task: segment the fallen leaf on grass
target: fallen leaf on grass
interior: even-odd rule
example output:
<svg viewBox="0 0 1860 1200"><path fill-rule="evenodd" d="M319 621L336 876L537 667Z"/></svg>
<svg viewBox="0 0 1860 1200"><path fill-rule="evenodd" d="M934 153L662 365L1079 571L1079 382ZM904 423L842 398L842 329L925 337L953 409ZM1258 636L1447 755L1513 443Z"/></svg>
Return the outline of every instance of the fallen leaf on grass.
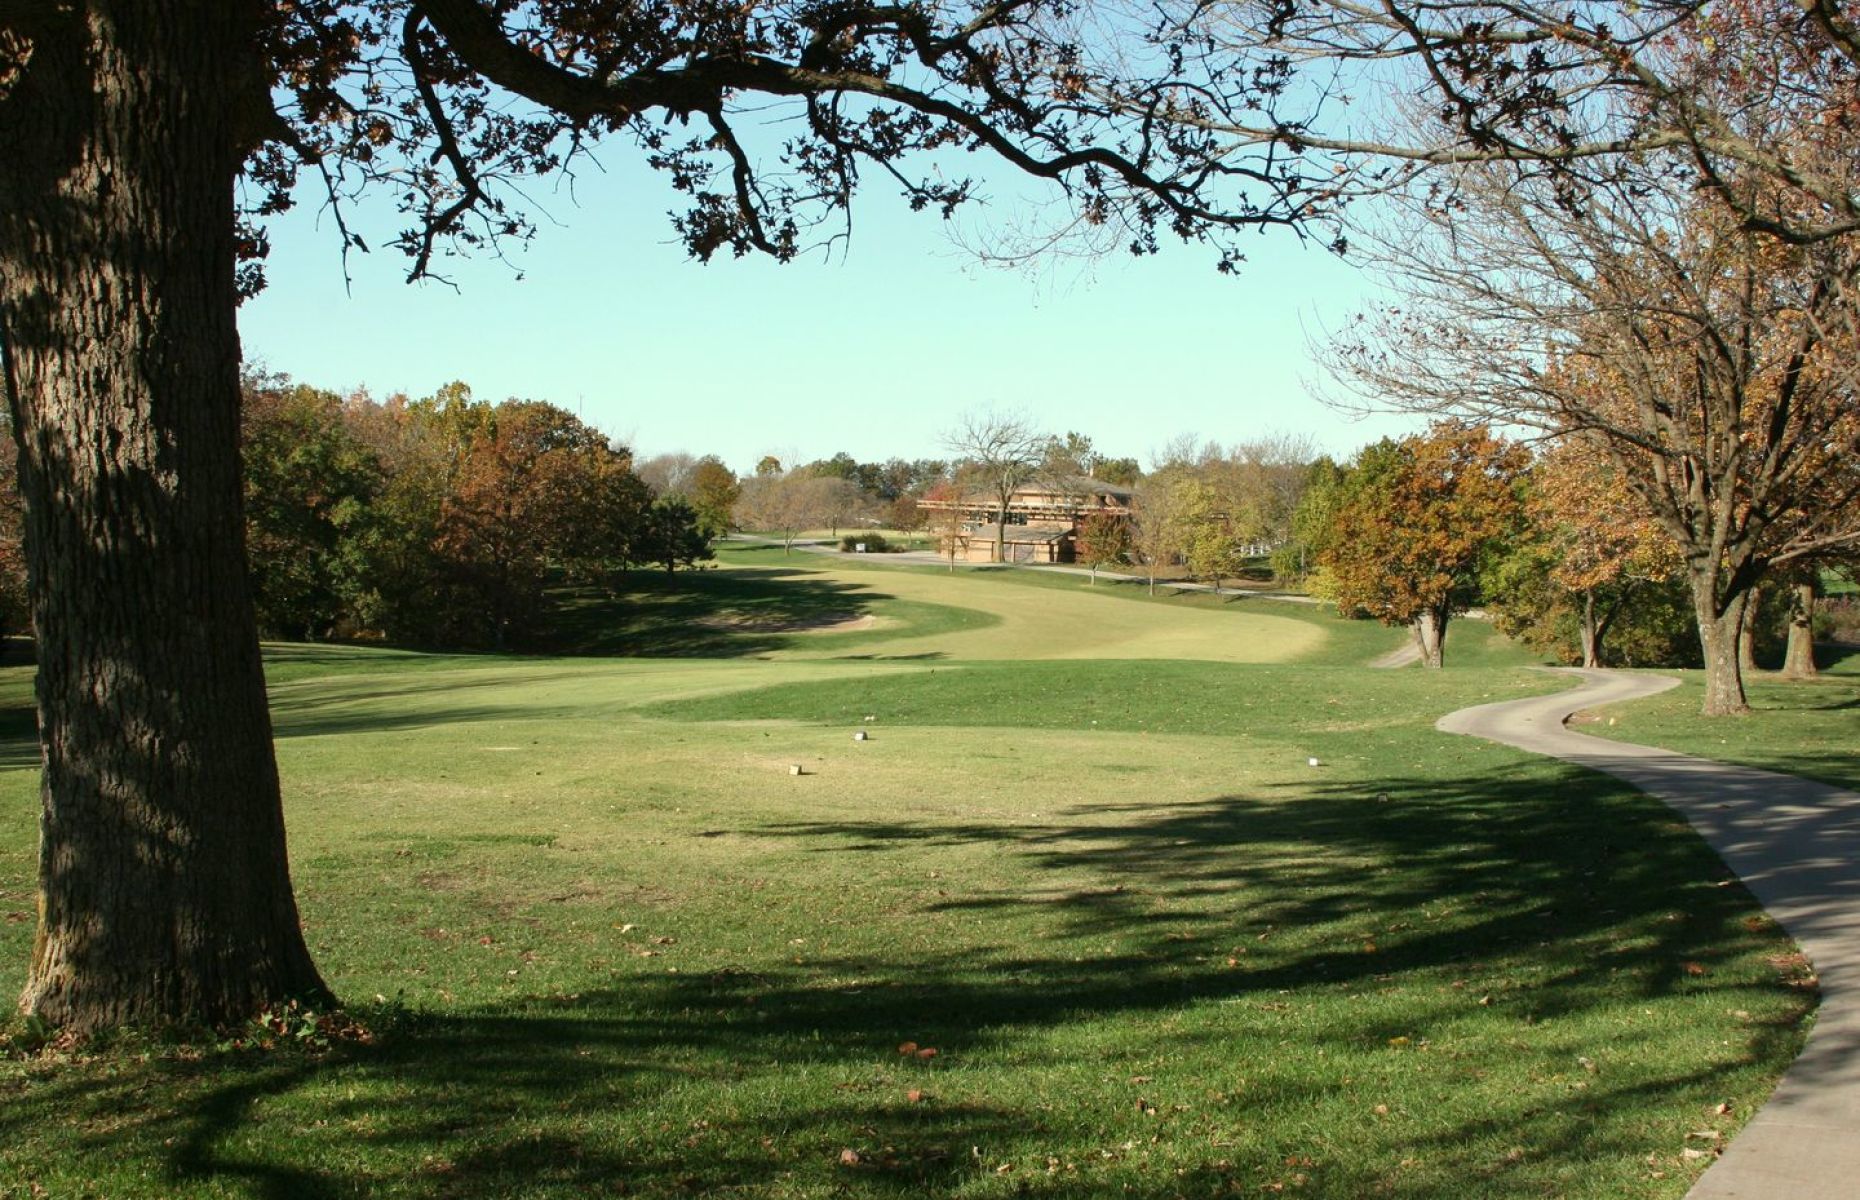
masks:
<svg viewBox="0 0 1860 1200"><path fill-rule="evenodd" d="M843 1148L839 1155L839 1161L842 1166L854 1167L860 1165L862 1160L860 1154L852 1148Z"/></svg>
<svg viewBox="0 0 1860 1200"><path fill-rule="evenodd" d="M897 1051L899 1055L910 1055L915 1054L918 1049L918 1044L913 1041L905 1041L898 1046Z"/></svg>
<svg viewBox="0 0 1860 1200"><path fill-rule="evenodd" d="M923 1092L919 1089L910 1089L906 1094L907 1102L914 1104L921 1103L925 1097Z"/></svg>

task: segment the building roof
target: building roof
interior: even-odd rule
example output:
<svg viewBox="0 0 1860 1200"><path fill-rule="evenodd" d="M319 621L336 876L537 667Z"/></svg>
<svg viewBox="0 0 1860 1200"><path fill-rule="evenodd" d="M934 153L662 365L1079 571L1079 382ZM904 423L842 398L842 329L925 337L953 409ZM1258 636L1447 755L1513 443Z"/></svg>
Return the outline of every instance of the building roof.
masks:
<svg viewBox="0 0 1860 1200"><path fill-rule="evenodd" d="M1071 529L1063 527L1024 525L1010 525L1006 526L1004 542L1014 544L1048 544L1057 542L1070 535ZM1001 526L994 524L978 525L966 532L970 540L994 541Z"/></svg>
<svg viewBox="0 0 1860 1200"><path fill-rule="evenodd" d="M1132 488L1087 476L1072 476L1065 478L1033 481L1015 490L1015 497L1023 494L1075 496L1102 495L1113 499L1127 501L1135 495Z"/></svg>
<svg viewBox="0 0 1860 1200"><path fill-rule="evenodd" d="M1036 480L1021 485L1010 494L1008 507L1075 508L1081 509L1096 508L1103 502L1116 507L1127 507L1135 493L1129 487L1083 476L1076 476L1060 479ZM959 499L919 500L920 506L931 509L968 508L993 508L996 503L995 497L987 492L974 491L963 494Z"/></svg>

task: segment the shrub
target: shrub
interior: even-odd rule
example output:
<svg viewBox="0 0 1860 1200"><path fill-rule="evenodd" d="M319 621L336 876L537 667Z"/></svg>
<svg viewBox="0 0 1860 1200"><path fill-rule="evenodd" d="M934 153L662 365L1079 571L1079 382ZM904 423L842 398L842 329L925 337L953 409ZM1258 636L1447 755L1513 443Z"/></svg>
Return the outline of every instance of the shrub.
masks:
<svg viewBox="0 0 1860 1200"><path fill-rule="evenodd" d="M844 553L856 552L857 547L863 544L867 553L888 553L893 549L883 535L873 532L843 535L838 548Z"/></svg>

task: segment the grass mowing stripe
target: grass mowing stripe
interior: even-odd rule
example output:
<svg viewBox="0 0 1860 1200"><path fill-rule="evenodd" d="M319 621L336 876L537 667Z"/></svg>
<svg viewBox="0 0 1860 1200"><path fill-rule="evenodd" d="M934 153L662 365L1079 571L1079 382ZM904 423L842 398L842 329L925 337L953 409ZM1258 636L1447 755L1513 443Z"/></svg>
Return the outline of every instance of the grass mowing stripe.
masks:
<svg viewBox="0 0 1860 1200"><path fill-rule="evenodd" d="M1474 702L1553 690L1563 685L1550 677L1528 672L1447 673L1416 670L1383 672L1371 682L1359 669L1194 662L1092 660L1015 663L978 663L778 685L648 706L646 714L670 721L791 720L825 724L859 724L869 714L884 724L955 725L1003 729L1103 729L1243 737L1254 734L1279 736L1290 730L1353 733L1412 723L1417 713L1445 710L1469 694L1467 678L1478 678Z"/></svg>

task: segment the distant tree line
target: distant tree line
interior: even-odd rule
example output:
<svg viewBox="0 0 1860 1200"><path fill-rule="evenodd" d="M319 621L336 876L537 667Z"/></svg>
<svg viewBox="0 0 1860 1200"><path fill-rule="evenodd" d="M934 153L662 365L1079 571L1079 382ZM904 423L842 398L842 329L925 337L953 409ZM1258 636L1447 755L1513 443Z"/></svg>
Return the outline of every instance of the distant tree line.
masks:
<svg viewBox="0 0 1860 1200"><path fill-rule="evenodd" d="M673 570L708 558L711 537L721 530L730 501L706 489L707 463L695 463L694 482L657 495L636 469L630 452L561 408L535 400L488 403L457 382L421 399L344 396L281 378L249 378L242 417L248 547L260 625L268 636L287 638L375 635L413 644L502 648L521 640L548 609L555 585L611 586L618 575L641 565Z"/></svg>
<svg viewBox="0 0 1860 1200"><path fill-rule="evenodd" d="M642 462L564 409L538 401L482 402L461 382L422 398L346 396L276 377L248 377L242 420L248 548L260 623L268 636L296 639L375 636L417 645L500 648L522 643L547 616L559 587L614 588L628 571L688 568L709 558L712 541L739 527L792 538L804 530L865 526L923 529L918 499L985 494L992 474L1028 481L1099 480L1133 488L1129 517L1088 516L1075 535L1080 564L1134 570L1156 581L1188 577L1215 586L1248 573L1334 600L1341 614L1412 628L1425 664L1441 665L1449 620L1480 607L1502 632L1557 660L1588 665L1697 666L1705 659L1683 551L1608 454L1584 439L1550 440L1533 453L1468 420L1439 420L1424 433L1376 442L1339 464L1298 436L1273 435L1226 446L1181 436L1155 452L1151 468L1097 453L1088 436L1011 430L1011 460L985 469L972 438L954 458L863 462L844 452L789 467L769 456L741 479L714 455L662 454ZM1828 554L1777 568L1753 584L1737 637L1743 672L1765 658L1794 676L1812 675L1825 579L1853 573L1854 555ZM29 629L12 440L0 446L0 632Z"/></svg>
<svg viewBox="0 0 1860 1200"><path fill-rule="evenodd" d="M1589 666L1701 666L1706 659L1684 549L1636 494L1617 461L1586 439L1557 440L1532 453L1478 425L1451 419L1437 422L1423 433L1368 445L1342 466L1324 458L1311 465L1292 522L1293 537L1274 558L1289 571L1302 562L1307 589L1335 601L1341 613L1413 628L1425 664L1440 666L1448 619L1480 606L1502 632L1560 661ZM1744 674L1767 656L1793 678L1815 674L1813 647L1825 578L1854 570L1851 553L1781 566L1760 578L1738 634L1738 656Z"/></svg>

